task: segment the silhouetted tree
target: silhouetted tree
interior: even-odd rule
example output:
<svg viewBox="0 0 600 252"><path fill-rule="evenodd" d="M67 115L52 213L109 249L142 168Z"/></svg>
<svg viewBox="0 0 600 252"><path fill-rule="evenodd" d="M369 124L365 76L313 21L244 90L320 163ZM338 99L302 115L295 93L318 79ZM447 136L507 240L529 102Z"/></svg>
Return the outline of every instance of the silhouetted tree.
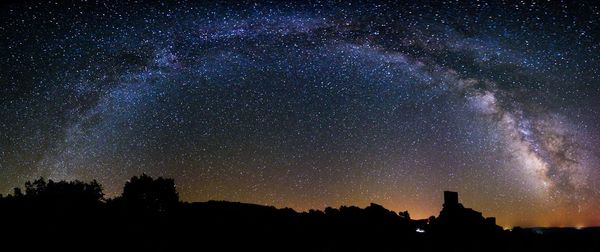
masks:
<svg viewBox="0 0 600 252"><path fill-rule="evenodd" d="M24 196L21 189L19 187L15 187L13 190L13 196L19 198L19 197L23 197Z"/></svg>
<svg viewBox="0 0 600 252"><path fill-rule="evenodd" d="M122 195L122 199L126 205L139 209L142 208L151 211L163 212L173 208L179 203L179 197L176 188L175 183L173 179L167 179L160 177L155 179L143 173L141 176L135 176L126 182Z"/></svg>
<svg viewBox="0 0 600 252"><path fill-rule="evenodd" d="M25 184L25 194L30 197L34 197L42 194L46 191L47 187L47 183L43 177L41 177L33 182L29 181L28 180Z"/></svg>
<svg viewBox="0 0 600 252"><path fill-rule="evenodd" d="M43 177L33 181L27 181L25 184L25 193L23 194L20 188L15 188L15 198L24 198L28 203L38 208L47 210L52 209L55 211L80 210L84 208L90 209L95 207L102 202L104 196L102 187L98 182L94 180L88 183L76 180L74 181L63 181L55 182L51 180L46 181Z"/></svg>

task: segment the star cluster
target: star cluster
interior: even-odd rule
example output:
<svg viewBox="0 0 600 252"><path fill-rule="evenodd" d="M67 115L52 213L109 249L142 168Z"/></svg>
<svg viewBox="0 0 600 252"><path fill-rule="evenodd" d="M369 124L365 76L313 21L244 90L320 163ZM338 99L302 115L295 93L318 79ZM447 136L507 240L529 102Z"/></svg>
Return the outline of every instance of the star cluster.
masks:
<svg viewBox="0 0 600 252"><path fill-rule="evenodd" d="M0 13L0 192L6 193L27 180L41 176L57 179L98 179L109 196L118 195L126 178L142 173L175 178L182 198L188 201L220 199L291 207L300 210L376 202L394 210L408 210L414 218L426 218L439 212L442 190L458 190L466 204L496 217L504 226L600 225L598 208L594 208L600 201L599 136L600 86L600 5L594 2L482 1L441 1L434 3L365 3L350 1L312 1L304 3L252 2L223 3L120 1L35 2L5 4Z"/></svg>

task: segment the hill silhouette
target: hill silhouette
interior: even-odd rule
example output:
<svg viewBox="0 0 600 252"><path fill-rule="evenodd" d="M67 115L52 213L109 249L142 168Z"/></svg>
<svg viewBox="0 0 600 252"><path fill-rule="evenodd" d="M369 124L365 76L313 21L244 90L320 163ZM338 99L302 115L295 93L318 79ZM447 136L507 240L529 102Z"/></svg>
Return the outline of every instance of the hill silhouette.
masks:
<svg viewBox="0 0 600 252"><path fill-rule="evenodd" d="M1 235L0 248L34 250L41 249L64 250L89 250L178 251L344 251L584 251L600 251L600 230L596 228L580 229L522 229L504 230L495 224L495 218L484 218L482 214L460 204L457 192L444 192L444 204L439 216L423 220L412 220L408 212L396 213L374 203L364 208L346 206L301 212L288 208L279 209L271 206L221 201L214 201L189 203L180 201L173 180L142 175L133 177L125 185L122 195L112 199L105 198L100 184L96 182L37 180L26 183L24 189L16 188L12 194L4 197L0 196Z"/></svg>

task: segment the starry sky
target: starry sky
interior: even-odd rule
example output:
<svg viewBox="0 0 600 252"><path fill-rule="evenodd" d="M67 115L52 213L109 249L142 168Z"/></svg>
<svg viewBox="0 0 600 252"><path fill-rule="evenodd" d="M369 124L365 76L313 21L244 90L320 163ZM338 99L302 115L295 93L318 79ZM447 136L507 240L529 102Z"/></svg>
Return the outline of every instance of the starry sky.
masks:
<svg viewBox="0 0 600 252"><path fill-rule="evenodd" d="M16 1L2 4L0 14L0 193L6 194L24 182L41 176L57 180L99 180L109 198L119 194L126 179L142 173L175 178L181 198L186 201L224 200L257 203L304 210L353 205L363 207L372 201L395 211L408 210L414 219L439 214L443 190L458 190L462 202L488 216L496 216L502 226L600 226L600 42L600 4L596 1L418 1L386 3L347 1L274 2L114 1Z"/></svg>

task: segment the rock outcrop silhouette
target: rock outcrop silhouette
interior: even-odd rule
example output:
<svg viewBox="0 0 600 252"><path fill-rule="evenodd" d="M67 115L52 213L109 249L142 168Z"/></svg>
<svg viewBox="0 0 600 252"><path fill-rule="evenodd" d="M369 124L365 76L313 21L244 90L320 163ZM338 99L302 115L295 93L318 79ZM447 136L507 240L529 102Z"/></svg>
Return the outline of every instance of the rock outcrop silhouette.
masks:
<svg viewBox="0 0 600 252"><path fill-rule="evenodd" d="M496 225L495 218L491 217L485 218L482 213L465 207L458 201L458 192L444 191L444 202L442 210L437 218L434 217L430 219L427 231L429 236L436 241L436 249L442 249L445 247L456 247L462 250L468 250L478 248L493 249L485 245L500 245L504 235L502 227Z"/></svg>

